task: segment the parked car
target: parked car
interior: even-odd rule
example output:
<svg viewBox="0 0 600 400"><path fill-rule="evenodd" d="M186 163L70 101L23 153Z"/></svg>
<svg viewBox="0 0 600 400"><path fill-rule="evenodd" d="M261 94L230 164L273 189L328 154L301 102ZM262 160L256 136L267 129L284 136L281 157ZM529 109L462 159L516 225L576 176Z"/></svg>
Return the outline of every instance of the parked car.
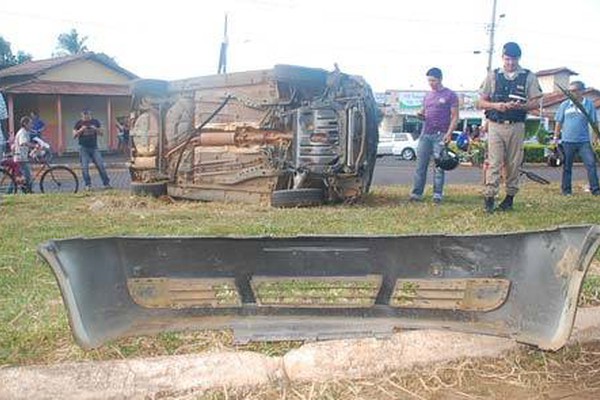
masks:
<svg viewBox="0 0 600 400"><path fill-rule="evenodd" d="M379 138L377 148L377 157L381 157L387 155L392 155L392 149L394 141L394 133L390 132L379 132Z"/></svg>
<svg viewBox="0 0 600 400"><path fill-rule="evenodd" d="M417 155L418 139L414 139L411 133L405 132L400 133L395 133L392 148L392 154L405 160L415 160Z"/></svg>

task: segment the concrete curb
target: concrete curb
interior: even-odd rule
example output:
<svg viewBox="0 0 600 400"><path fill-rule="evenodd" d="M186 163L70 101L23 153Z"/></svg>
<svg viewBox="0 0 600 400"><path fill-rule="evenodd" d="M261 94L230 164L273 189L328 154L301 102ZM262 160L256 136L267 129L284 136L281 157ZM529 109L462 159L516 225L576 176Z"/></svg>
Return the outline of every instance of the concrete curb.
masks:
<svg viewBox="0 0 600 400"><path fill-rule="evenodd" d="M349 379L380 374L388 370L409 369L416 366L450 361L462 358L498 357L509 350L515 349L520 345L509 339L442 331L425 330L401 332L388 339L375 339L371 338L310 343L291 351L282 357L271 357L251 352L224 352L128 360L74 363L46 366L13 367L0 370L0 399L136 399L185 397L213 388L252 386L285 380L290 381L322 381L338 379ZM570 343L600 340L600 307L580 309Z"/></svg>

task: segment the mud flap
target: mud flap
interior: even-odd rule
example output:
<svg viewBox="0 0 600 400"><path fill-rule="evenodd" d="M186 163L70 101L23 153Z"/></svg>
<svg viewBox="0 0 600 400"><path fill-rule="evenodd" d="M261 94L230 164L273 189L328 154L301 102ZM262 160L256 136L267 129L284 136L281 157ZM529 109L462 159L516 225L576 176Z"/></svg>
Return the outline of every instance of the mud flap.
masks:
<svg viewBox="0 0 600 400"><path fill-rule="evenodd" d="M469 236L427 235L405 236L359 236L249 237L81 238L50 241L39 246L39 252L50 265L59 285L76 342L84 348L94 348L116 338L168 331L233 328L238 341L260 340L316 339L372 335L385 337L395 329L434 328L503 336L546 349L558 349L567 342L574 320L582 281L599 244L600 230L598 226L576 226L543 231Z"/></svg>

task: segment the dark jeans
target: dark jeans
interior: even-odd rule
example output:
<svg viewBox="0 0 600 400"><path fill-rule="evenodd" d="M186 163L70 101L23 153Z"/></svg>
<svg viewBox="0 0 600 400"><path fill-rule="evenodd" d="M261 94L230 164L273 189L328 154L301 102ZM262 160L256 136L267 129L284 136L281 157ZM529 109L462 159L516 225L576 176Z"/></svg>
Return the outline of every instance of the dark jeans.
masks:
<svg viewBox="0 0 600 400"><path fill-rule="evenodd" d="M596 166L596 157L590 142L576 143L563 142L562 144L564 151L564 161L561 188L563 194L571 194L572 190L571 184L572 182L572 168L575 156L578 153L583 162L587 172L590 189L592 193L596 195L600 194L600 190Z"/></svg>
<svg viewBox="0 0 600 400"><path fill-rule="evenodd" d="M82 173L85 186L87 187L91 186L91 178L89 172L89 167L90 161L94 163L99 173L104 186L109 186L110 181L105 168L104 162L100 153L97 148L91 148L80 146L79 149L80 157L80 161L82 169Z"/></svg>

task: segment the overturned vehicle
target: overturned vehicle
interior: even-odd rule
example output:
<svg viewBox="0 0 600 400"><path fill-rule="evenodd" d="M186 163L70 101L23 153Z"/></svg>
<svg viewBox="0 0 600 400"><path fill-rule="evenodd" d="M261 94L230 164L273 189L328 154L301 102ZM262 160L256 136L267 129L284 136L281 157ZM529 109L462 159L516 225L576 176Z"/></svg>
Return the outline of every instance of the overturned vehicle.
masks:
<svg viewBox="0 0 600 400"><path fill-rule="evenodd" d="M39 246L39 251L49 264L58 282L76 341L84 348L93 348L122 337L188 329L233 329L237 342L390 335L397 328L436 328L503 336L546 349L558 349L566 343L573 325L583 280L600 242L600 227L587 225L532 232L470 236L431 235L389 236L224 237L133 237L79 238L50 241Z"/></svg>
<svg viewBox="0 0 600 400"><path fill-rule="evenodd" d="M354 202L368 192L375 164L378 136L378 113L371 89L362 78L345 74L337 70L330 73L320 69L278 65L269 70L251 71L173 81L139 80L133 86L132 162L130 167L133 191L157 194L167 193L174 197L212 201L235 201L264 204L283 207L290 206L317 205L326 202Z"/></svg>

